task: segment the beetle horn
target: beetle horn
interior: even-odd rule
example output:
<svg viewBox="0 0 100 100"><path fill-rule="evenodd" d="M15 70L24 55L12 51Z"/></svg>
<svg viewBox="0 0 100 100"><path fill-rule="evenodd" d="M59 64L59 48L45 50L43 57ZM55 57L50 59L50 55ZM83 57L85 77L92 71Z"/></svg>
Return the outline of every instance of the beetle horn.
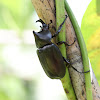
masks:
<svg viewBox="0 0 100 100"><path fill-rule="evenodd" d="M45 24L42 19L40 19L35 22L42 22L40 23Z"/></svg>
<svg viewBox="0 0 100 100"><path fill-rule="evenodd" d="M38 37L37 32L33 31L33 33L36 37L37 35Z"/></svg>

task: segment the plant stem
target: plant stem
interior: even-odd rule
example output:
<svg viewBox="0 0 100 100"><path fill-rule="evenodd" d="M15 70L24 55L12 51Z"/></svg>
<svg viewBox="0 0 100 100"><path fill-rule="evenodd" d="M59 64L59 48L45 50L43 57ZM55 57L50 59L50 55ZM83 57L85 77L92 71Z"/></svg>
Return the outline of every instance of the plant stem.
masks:
<svg viewBox="0 0 100 100"><path fill-rule="evenodd" d="M76 100L76 96L75 96L74 92L70 79L68 69L66 66L66 72L65 76L61 79L61 81L63 85L63 87L68 98L68 100ZM56 24L57 30L58 28L63 21L64 21L65 17L65 11L64 4L64 0L55 0L56 2ZM60 33L57 39L59 40L57 41L66 41L66 40L65 36L66 38L65 33L65 24L64 24ZM66 58L66 48L64 44L63 43L60 47L60 50L62 54L62 56Z"/></svg>
<svg viewBox="0 0 100 100"><path fill-rule="evenodd" d="M89 68L89 64L88 55L86 47L82 34L79 26L72 11L71 10L66 0L65 1L65 8L67 12L73 26L77 37L81 52L83 63L84 68L84 72L89 71L87 70L91 70ZM92 92L91 81L90 72L86 73L85 74L85 80L86 90L87 100L93 100Z"/></svg>

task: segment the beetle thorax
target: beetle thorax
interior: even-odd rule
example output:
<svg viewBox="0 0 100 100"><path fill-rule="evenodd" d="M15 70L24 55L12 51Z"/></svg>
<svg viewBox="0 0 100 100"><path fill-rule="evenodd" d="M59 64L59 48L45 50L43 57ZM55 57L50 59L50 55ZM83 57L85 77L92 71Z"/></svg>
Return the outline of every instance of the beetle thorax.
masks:
<svg viewBox="0 0 100 100"><path fill-rule="evenodd" d="M35 34L33 35L35 35L35 39L36 45L38 48L45 46L43 45L51 44L51 42L52 36L50 31L48 30L44 30L46 31L41 31Z"/></svg>

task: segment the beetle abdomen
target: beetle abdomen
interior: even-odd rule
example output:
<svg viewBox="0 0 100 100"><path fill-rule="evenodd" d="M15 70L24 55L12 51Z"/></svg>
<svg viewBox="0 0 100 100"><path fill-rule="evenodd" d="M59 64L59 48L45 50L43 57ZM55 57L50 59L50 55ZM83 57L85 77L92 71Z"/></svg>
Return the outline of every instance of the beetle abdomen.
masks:
<svg viewBox="0 0 100 100"><path fill-rule="evenodd" d="M41 64L44 70L47 75L48 76L53 79L59 79L64 77L66 69L65 70L65 66L63 58L61 53L59 49L55 44L50 44L52 45L47 45L42 48L39 48L37 51L38 56Z"/></svg>

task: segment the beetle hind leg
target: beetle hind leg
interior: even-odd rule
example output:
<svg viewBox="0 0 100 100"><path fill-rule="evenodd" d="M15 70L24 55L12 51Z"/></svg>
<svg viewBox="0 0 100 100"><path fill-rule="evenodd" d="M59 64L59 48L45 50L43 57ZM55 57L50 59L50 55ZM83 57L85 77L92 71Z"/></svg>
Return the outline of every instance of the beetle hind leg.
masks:
<svg viewBox="0 0 100 100"><path fill-rule="evenodd" d="M72 66L71 66L73 69L79 73L86 73L90 72L90 70L85 72L81 72L77 70L77 69ZM63 58L67 65L71 64L70 63L68 59L67 61L67 59L63 57Z"/></svg>

